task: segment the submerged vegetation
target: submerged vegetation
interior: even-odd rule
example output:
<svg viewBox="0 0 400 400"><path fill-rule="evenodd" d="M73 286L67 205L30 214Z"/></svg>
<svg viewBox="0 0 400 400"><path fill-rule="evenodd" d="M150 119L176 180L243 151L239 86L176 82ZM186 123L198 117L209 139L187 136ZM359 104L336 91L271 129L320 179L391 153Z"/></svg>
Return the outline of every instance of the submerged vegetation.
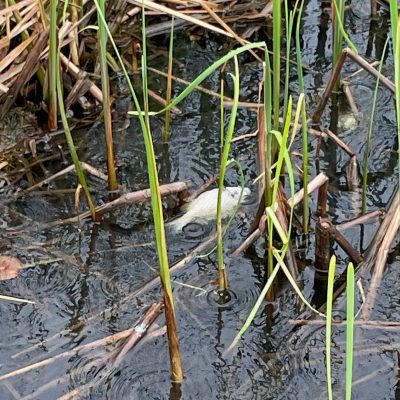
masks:
<svg viewBox="0 0 400 400"><path fill-rule="evenodd" d="M351 399L358 324L369 325L389 254L400 224L398 180L386 197L385 213L369 197L371 143L377 134L374 123L381 86L393 93L393 111L397 124L397 144L400 140L400 15L397 0L378 6L371 0L371 22L380 12L390 23L391 34L377 60L360 55L346 27L347 2L334 0L329 11L331 18L331 65L315 102L306 80L316 72L304 65L302 20L309 1L272 0L261 7L253 2L165 1L104 1L10 0L0 3L1 46L0 77L0 187L5 230L0 239L1 305L22 303L36 311L46 300L21 293L10 282L27 279L24 273L42 265L70 261L68 249L56 259L21 263L18 246L1 244L17 234L35 237L69 235L67 227L82 237L101 226L118 228L131 234L150 228L155 235L150 244L159 261L156 275L141 286L124 290L122 298L96 305L93 314L80 314L65 330L31 339L33 347L21 346L12 359L50 345L54 338L80 333L88 322L100 318L112 321L125 315L119 308L128 305L136 309L134 327L94 338L89 335L90 341L71 343L67 351L19 367L3 365L0 382L7 382L65 357L76 357L101 345L109 353L91 377L92 360L85 368L85 380L62 385L60 398L97 395L120 375L119 365L144 336L151 341L154 320L164 311L172 384L169 398L180 398L184 376L193 380L191 365L198 354L186 352L198 340L179 325L192 310L173 294L178 284L191 289L193 298L204 291L218 310L218 325L225 310L235 311L235 283L227 273L238 266L236 259L257 260L257 294L245 313L238 311L233 334L226 338L218 333L218 358L234 357L262 315L266 327L272 324L286 293L295 293L296 300L289 303L296 319L281 342L292 343L311 334L307 329L313 326L324 327L325 353L319 355L326 368L327 399L335 398L338 362L332 355L335 329L346 325L345 361L345 397ZM201 188L188 197L189 182L171 182L180 174L171 172L176 135L192 137L193 132L180 132L176 125L186 110L195 119L203 110L190 108L192 99L201 92L220 103L218 131L209 141L218 161ZM349 156L345 171L345 191L362 197L356 218L338 223L335 215L329 212L330 182L337 172L327 174L320 165L321 151L333 151L324 141L331 142ZM220 45L210 64L201 73L189 71L191 82L173 75L179 69L181 40ZM33 196L58 198L67 194L69 198L51 221L29 220L35 232L21 233L29 217L20 210L20 202ZM144 153L133 178L122 175L117 109L122 104L125 121L134 128L135 139L127 163ZM207 290L172 278L174 271L190 265L195 260L203 260L207 266L216 265L215 280L209 279ZM357 98L351 89L353 76L364 74L375 78L369 121L364 125ZM106 272L90 270L97 250L91 246L79 258L83 277L100 277L110 286L118 284ZM344 231L369 222L382 217L366 249L350 236L346 237ZM173 246L191 235L190 225L215 226L215 232L205 237L195 235L195 247L177 252ZM130 206L150 200L150 209L143 223L128 220ZM314 295L303 287L308 264L323 279L313 287ZM258 117L256 133L242 130L241 109ZM100 157L87 160L84 150L97 141L104 143ZM354 144L343 125L361 129L365 125L362 142ZM22 106L29 115L14 126L6 119ZM251 67L259 74L250 97L246 95ZM149 261L132 253L125 258L139 269ZM101 140L85 130L100 123L105 137ZM39 398L41 393L55 389L53 384L27 389ZM185 214L165 223L182 203L187 201ZM251 155L251 163L243 164L236 143ZM352 124L341 121L343 104L351 111ZM58 190L51 185L62 176L70 186ZM203 87L216 79L220 92ZM247 212L240 231L237 223L243 208ZM64 178L71 170L76 170L77 182ZM335 312L345 312L345 322L335 321ZM157 57L161 59L162 72L151 66ZM164 374L166 360L155 367L158 374ZM19 266L7 274L11 259ZM148 363L159 363L149 350ZM357 156L363 154L362 177ZM344 73L345 64L351 64L352 74ZM240 206L253 197L253 207ZM384 67L387 60L392 59L393 70ZM229 236L236 233L235 250ZM124 265L116 263L117 276ZM400 154L396 165L400 177ZM21 227L11 220L22 219ZM198 398L209 398L201 392Z"/></svg>

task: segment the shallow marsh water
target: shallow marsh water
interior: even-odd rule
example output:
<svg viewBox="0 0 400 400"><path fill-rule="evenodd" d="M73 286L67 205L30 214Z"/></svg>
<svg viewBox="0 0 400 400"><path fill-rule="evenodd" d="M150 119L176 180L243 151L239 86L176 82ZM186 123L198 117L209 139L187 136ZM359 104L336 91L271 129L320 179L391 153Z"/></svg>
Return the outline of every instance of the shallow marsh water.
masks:
<svg viewBox="0 0 400 400"><path fill-rule="evenodd" d="M255 302L265 280L260 241L252 255L231 257L230 253L246 236L257 205L253 201L243 206L227 235L225 245L232 299L222 306L215 302L216 256L197 258L172 274L185 379L180 389L171 385L163 317L159 318L151 333L113 370L107 362L114 347L106 346L57 358L47 365L0 382L0 399L55 399L76 389L80 391L72 398L97 399L326 399L325 339L323 327L314 325L294 329L293 321L308 314L287 282L283 284L274 303L264 305L238 347L229 353L227 349ZM35 306L0 302L2 333L0 337L0 375L71 350L77 347L131 327L148 305L160 299L159 285L151 286L137 295L137 291L158 272L149 205L136 205L119 210L102 225L87 223L79 229L75 226L42 227L44 223L74 215L72 195L27 197L12 204L0 205L1 247L35 266L27 269L16 279L0 283L0 292L36 300ZM201 93L193 93L180 107L184 114L173 119L171 143L167 149L161 142L162 120L153 121L155 145L162 183L190 179L197 188L219 169L219 101ZM355 333L354 399L400 399L398 369L399 329L358 326ZM370 210L386 206L397 183L395 118L393 97L385 88L379 91L370 164L368 206ZM307 2L303 22L303 53L305 65L312 71L306 75L308 108L313 109L330 74L330 25L328 14L323 14L318 1ZM362 190L348 191L344 174L348 156L330 142L324 143L319 164L314 162L317 140L310 136L310 176L325 170L330 178L329 215L337 224L359 215ZM146 187L147 178L144 148L137 124L132 119L130 128L115 134L119 179L130 190ZM379 60L385 38L388 15L382 11L376 24L376 35L371 39L371 26L364 2L354 2L346 20L351 37L362 55ZM400 263L397 241L392 251L371 319L379 321L400 321ZM223 52L216 43L196 44L181 35L175 55L180 63L174 73L189 80L196 76ZM363 116L356 130L339 132L362 161L375 80L362 73L351 80L354 96ZM170 259L173 264L211 234L213 224L204 224L180 233L167 231ZM299 280L307 299L317 299L319 283L315 280L313 235L297 251L301 273ZM344 398L345 366L345 327L333 327L333 378L336 398ZM257 176L255 139L249 138L232 144L232 154L242 163L247 185ZM87 132L86 148L81 147L81 153L95 167L104 168L102 129L97 127ZM253 64L242 62L242 100L255 101L261 73ZM378 225L371 224L346 231L346 236L357 249L365 250ZM236 136L256 130L256 114L249 109L240 109ZM203 84L218 92L219 80L215 75ZM233 170L228 170L227 183L236 187L239 179ZM340 269L348 262L345 254L335 245ZM383 73L392 76L392 54L387 57ZM128 104L125 99L118 104L122 119ZM359 69L348 61L345 75ZM339 107L339 114L349 113L344 100ZM162 80L153 76L154 88L163 86ZM74 179L56 184L72 187ZM329 112L324 114L324 125L329 124ZM102 183L92 181L91 185L101 189ZM164 200L169 207L177 204L172 200ZM335 310L339 319L344 316L342 310ZM309 207L315 212L314 195ZM23 351L39 343L31 352ZM107 200L98 193L97 201Z"/></svg>

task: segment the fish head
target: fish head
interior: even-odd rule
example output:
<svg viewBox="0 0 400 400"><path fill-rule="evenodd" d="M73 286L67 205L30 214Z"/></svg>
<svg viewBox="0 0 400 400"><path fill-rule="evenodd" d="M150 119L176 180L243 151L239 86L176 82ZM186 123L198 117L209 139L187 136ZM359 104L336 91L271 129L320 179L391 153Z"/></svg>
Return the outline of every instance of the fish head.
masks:
<svg viewBox="0 0 400 400"><path fill-rule="evenodd" d="M242 189L241 187L227 187L226 189L232 197L239 199ZM245 187L243 190L243 195L242 199L246 199L249 195L250 197L251 192L249 188Z"/></svg>

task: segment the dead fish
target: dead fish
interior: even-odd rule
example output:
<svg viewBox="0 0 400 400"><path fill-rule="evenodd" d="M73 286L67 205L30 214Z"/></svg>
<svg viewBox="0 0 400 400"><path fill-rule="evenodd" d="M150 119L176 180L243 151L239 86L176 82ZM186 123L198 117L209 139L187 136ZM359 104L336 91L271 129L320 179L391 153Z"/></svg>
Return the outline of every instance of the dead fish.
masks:
<svg viewBox="0 0 400 400"><path fill-rule="evenodd" d="M210 220L216 218L217 209L218 189L214 189L209 191L204 192L191 202L184 206L185 214L178 218L172 221L168 225L175 231L181 230L188 224L200 220ZM223 189L221 204L222 206L222 216L224 217L232 213L239 201L241 192L241 187L227 187ZM251 194L250 188L244 188L241 201Z"/></svg>

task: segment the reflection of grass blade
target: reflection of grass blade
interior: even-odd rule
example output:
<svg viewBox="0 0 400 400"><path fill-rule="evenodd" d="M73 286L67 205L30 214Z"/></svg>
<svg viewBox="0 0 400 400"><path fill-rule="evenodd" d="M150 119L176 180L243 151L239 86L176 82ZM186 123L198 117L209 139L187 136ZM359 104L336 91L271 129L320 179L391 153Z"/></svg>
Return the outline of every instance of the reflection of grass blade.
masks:
<svg viewBox="0 0 400 400"><path fill-rule="evenodd" d="M376 82L371 110L371 116L370 121L365 148L364 155L363 164L362 197L362 202L361 213L365 215L366 209L366 195L368 179L368 164L370 148L370 144L371 140L374 121L375 112L377 100L377 96L380 82L381 72L387 47L389 40L389 35L385 42L382 54L378 71L378 77Z"/></svg>
<svg viewBox="0 0 400 400"><path fill-rule="evenodd" d="M219 187L217 205L217 251L218 257L219 279L219 289L226 289L227 280L226 271L223 258L222 223L222 196L224 188L224 182L233 133L234 131L237 113L240 89L239 67L237 57L234 57L235 73L233 77L234 83L234 95L233 102L228 129L225 140L224 139L223 152L221 158L221 162L219 182ZM223 119L220 124L224 124Z"/></svg>
<svg viewBox="0 0 400 400"><path fill-rule="evenodd" d="M349 263L347 270L347 305L346 332L346 400L351 400L352 394L351 392L352 388L352 379L353 357L354 329L354 311L355 295L354 272L354 268L352 263Z"/></svg>
<svg viewBox="0 0 400 400"><path fill-rule="evenodd" d="M332 256L330 261L328 277L327 293L327 297L326 320L326 332L325 336L326 346L326 360L327 380L328 400L333 400L332 385L332 376L331 353L332 327L332 316L333 298L334 280L335 276L336 258L335 256Z"/></svg>

